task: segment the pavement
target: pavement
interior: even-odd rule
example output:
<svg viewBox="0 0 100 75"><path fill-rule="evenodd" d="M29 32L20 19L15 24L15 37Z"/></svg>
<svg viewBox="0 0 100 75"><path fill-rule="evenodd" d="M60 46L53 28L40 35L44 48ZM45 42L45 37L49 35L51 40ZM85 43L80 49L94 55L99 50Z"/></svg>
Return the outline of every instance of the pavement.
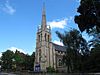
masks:
<svg viewBox="0 0 100 75"><path fill-rule="evenodd" d="M0 73L0 75L15 75L17 74L7 73L2 73L4 72Z"/></svg>

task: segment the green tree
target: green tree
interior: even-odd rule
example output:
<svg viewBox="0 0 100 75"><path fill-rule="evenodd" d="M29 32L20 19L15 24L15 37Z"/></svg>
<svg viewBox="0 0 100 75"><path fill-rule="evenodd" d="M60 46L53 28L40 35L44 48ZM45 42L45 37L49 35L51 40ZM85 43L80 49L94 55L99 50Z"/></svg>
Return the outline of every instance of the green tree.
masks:
<svg viewBox="0 0 100 75"><path fill-rule="evenodd" d="M81 55L87 55L89 52L87 45L87 42L86 41L82 36L78 30L74 29L68 32L64 31L66 32L63 34L57 31L56 33L62 42L63 42L64 46L66 46L66 55L64 57L64 61L65 61L68 68L68 72L76 72L74 71L79 69L79 65L81 61L80 58Z"/></svg>
<svg viewBox="0 0 100 75"><path fill-rule="evenodd" d="M4 52L3 51L0 63L1 66L2 64L2 67L5 71L6 69L9 70L14 71L19 70L17 71L26 70L33 70L34 66L35 52L32 53L32 55L25 54L17 50L16 49L15 53L10 50L8 50Z"/></svg>
<svg viewBox="0 0 100 75"><path fill-rule="evenodd" d="M24 65L26 70L32 70L33 72L34 66L34 62L35 56L35 52L33 52L32 55L30 55L26 54L25 57Z"/></svg>
<svg viewBox="0 0 100 75"><path fill-rule="evenodd" d="M75 16L75 23L77 23L79 28L81 31L85 31L85 29L88 33L89 32L95 27L96 27L96 29L100 34L100 0L81 0L80 3L80 5L77 11L78 12L81 14L77 16Z"/></svg>
<svg viewBox="0 0 100 75"><path fill-rule="evenodd" d="M23 64L25 60L24 57L25 59L25 54L20 52L21 51L16 50L15 55L14 53L14 58L13 58L15 61L14 60L16 67L17 70L22 70L24 68Z"/></svg>
<svg viewBox="0 0 100 75"><path fill-rule="evenodd" d="M88 57L84 57L83 55L82 59L83 63L82 64L83 69L81 69L85 72L99 72L100 70L99 71L100 67L100 64L99 66L100 61L99 56L100 58L100 0L81 0L80 3L80 5L77 11L77 12L81 13L79 15L75 16L75 23L77 23L80 30L81 32L82 30L82 32L86 30L89 35L90 36L94 37L88 42L90 43L88 43L91 50L90 55Z"/></svg>
<svg viewBox="0 0 100 75"><path fill-rule="evenodd" d="M1 59L2 61L2 67L5 71L5 69L10 70L12 69L12 61L14 54L12 51L8 50L4 52L3 51Z"/></svg>
<svg viewBox="0 0 100 75"><path fill-rule="evenodd" d="M90 36L94 37L89 41L89 46L92 47L96 47L98 44L100 47L100 32L99 34L94 26L93 31L92 29L90 33L89 31L89 36Z"/></svg>
<svg viewBox="0 0 100 75"><path fill-rule="evenodd" d="M84 67L83 71L86 72L100 72L100 45L96 45L93 49L92 47L90 54L88 58L87 58L89 60L86 60L86 58L85 59L85 61L83 61L83 65Z"/></svg>
<svg viewBox="0 0 100 75"><path fill-rule="evenodd" d="M34 66L35 56L35 52L33 52L30 59L31 59L31 63L30 68L32 70L34 70Z"/></svg>
<svg viewBox="0 0 100 75"><path fill-rule="evenodd" d="M35 53L34 51L32 55L25 54L20 52L21 51L16 50L15 55L14 53L14 57L16 65L17 70L33 70L34 66Z"/></svg>

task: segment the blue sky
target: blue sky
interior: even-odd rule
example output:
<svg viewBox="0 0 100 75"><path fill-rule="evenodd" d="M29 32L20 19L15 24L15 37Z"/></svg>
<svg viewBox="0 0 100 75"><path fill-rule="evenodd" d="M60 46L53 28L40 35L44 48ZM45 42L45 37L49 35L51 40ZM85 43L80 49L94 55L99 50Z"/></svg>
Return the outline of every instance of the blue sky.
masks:
<svg viewBox="0 0 100 75"><path fill-rule="evenodd" d="M33 51L35 51L36 43L36 37L37 27L42 24L41 23L42 10L43 2L45 2L46 9L46 13L47 23L48 24L51 26L52 30L52 42L54 42L60 44L59 40L56 34L55 35L55 31L62 31L67 30L68 32L71 28L75 28L78 29L77 25L74 22L74 16L79 13L77 13L77 9L79 5L79 0L0 0L0 52L3 52L7 50L8 49L12 49L14 52L14 49L18 48L21 51L25 53L32 54Z"/></svg>

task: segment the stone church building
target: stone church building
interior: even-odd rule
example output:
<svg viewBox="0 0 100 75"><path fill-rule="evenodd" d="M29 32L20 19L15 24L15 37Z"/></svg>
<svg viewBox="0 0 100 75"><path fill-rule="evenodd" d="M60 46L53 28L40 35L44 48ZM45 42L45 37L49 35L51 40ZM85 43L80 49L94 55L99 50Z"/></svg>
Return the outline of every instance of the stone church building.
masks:
<svg viewBox="0 0 100 75"><path fill-rule="evenodd" d="M40 69L40 71L46 71L47 67L52 67L56 70L60 70L64 68L64 65L62 63L62 58L66 51L66 48L63 46L58 45L53 43L52 41L51 43L52 38L51 37L51 30L50 26L47 26L46 19L45 5L44 7L43 5L42 14L42 20L41 25L42 26L38 27L36 41L36 45L35 60L35 64L34 62L35 70L37 65L38 65Z"/></svg>

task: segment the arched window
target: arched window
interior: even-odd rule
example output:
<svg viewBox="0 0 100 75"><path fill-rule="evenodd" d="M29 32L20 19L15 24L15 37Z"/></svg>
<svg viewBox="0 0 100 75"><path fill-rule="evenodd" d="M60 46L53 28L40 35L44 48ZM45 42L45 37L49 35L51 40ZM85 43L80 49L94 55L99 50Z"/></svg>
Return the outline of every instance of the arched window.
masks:
<svg viewBox="0 0 100 75"><path fill-rule="evenodd" d="M42 33L41 35L41 42L42 40Z"/></svg>
<svg viewBox="0 0 100 75"><path fill-rule="evenodd" d="M38 38L40 42L40 34L38 37Z"/></svg>
<svg viewBox="0 0 100 75"><path fill-rule="evenodd" d="M50 41L49 38L49 34L48 37L48 43Z"/></svg>
<svg viewBox="0 0 100 75"><path fill-rule="evenodd" d="M59 59L58 61L58 65L61 66L62 66L62 59Z"/></svg>
<svg viewBox="0 0 100 75"><path fill-rule="evenodd" d="M46 32L45 34L45 42L46 40Z"/></svg>
<svg viewBox="0 0 100 75"><path fill-rule="evenodd" d="M39 49L39 61L41 61L41 49Z"/></svg>

